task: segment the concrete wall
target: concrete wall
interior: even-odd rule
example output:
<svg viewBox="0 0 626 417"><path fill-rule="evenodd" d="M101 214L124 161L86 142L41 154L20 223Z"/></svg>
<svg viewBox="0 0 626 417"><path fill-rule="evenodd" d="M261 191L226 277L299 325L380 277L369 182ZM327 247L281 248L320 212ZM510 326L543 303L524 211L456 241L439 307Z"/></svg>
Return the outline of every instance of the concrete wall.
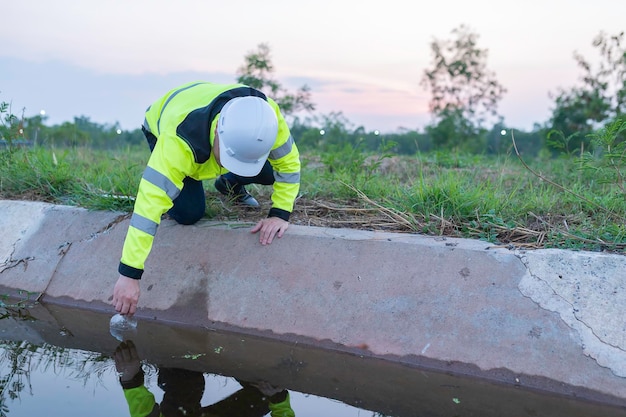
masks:
<svg viewBox="0 0 626 417"><path fill-rule="evenodd" d="M355 230L291 226L283 238L262 247L248 224L204 221L194 226L181 226L166 220L161 225L144 275L138 317L178 325L223 329L354 353L409 365L484 378L507 384L592 399L609 397L626 407L626 296L624 276L626 256L556 250L521 251L498 248L481 241ZM115 313L109 305L123 241L128 225L128 216L111 212L92 212L76 208L28 202L0 201L0 293L21 297L38 297L44 303Z"/></svg>

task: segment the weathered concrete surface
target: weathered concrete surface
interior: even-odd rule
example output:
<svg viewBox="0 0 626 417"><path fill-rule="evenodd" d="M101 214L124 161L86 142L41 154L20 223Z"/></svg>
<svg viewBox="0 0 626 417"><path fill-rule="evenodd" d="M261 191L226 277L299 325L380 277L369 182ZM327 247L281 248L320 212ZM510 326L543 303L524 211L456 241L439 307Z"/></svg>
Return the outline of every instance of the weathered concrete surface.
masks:
<svg viewBox="0 0 626 417"><path fill-rule="evenodd" d="M247 225L206 222L184 227L165 220L159 229L142 284L139 317L209 328L227 328L278 339L297 341L462 374L589 399L610 398L626 406L626 297L624 276L626 256L554 250L511 251L479 241L376 232L291 226L285 236L269 246L261 246ZM96 212L37 203L0 201L0 291L16 295L23 290L37 293L43 302L113 312L109 304L128 219L120 213Z"/></svg>

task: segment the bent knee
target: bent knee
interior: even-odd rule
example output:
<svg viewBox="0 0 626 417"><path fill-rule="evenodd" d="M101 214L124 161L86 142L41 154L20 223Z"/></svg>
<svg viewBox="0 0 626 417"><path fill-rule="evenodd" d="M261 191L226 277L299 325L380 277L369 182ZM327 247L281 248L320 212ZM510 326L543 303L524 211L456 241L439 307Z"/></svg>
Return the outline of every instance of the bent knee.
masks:
<svg viewBox="0 0 626 417"><path fill-rule="evenodd" d="M185 225L191 225L197 223L204 215L204 210L200 211L186 212L176 211L170 210L168 213L170 217L180 224Z"/></svg>

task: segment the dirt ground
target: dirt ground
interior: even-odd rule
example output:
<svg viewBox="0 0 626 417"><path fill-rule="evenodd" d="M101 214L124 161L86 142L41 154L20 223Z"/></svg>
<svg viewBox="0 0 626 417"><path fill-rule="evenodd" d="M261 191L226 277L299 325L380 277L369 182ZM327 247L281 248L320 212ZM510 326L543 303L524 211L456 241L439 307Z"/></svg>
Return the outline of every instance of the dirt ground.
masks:
<svg viewBox="0 0 626 417"><path fill-rule="evenodd" d="M394 211L365 198L351 201L335 202L299 197L290 218L290 224L322 227L385 231L400 233L414 233L449 237L483 239L486 232L481 229L473 229L467 224L456 224L450 220L430 214L427 221L424 216ZM489 225L489 233L495 245L511 249L515 248L538 249L546 247L548 234L559 229L559 225L567 221L561 216L549 215L551 216L536 216L526 224L509 227L504 227L494 224ZM221 199L221 213L215 216L214 220L231 221L256 222L268 214L269 206L269 198L258 196L263 208L259 209L246 208ZM568 238L568 233L561 229L564 238Z"/></svg>
<svg viewBox="0 0 626 417"><path fill-rule="evenodd" d="M299 198L296 203L290 218L290 224L310 226L338 228L349 228L365 230L382 230L396 232L417 232L401 219L399 214L394 215L387 210L373 206L369 207L356 201L342 205L332 202ZM216 217L217 220L232 221L256 222L265 216L269 208L262 204L262 209L250 209L223 201L224 213Z"/></svg>

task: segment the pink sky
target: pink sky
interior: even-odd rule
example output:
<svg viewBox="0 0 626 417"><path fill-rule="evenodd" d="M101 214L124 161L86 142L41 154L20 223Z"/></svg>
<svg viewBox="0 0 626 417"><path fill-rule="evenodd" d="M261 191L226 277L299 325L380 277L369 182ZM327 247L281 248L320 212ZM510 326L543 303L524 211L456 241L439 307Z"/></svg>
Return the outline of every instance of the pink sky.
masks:
<svg viewBox="0 0 626 417"><path fill-rule="evenodd" d="M348 120L369 130L393 131L399 127L420 128L431 120L427 112L429 94L418 84L431 59L429 44L434 38L449 39L453 28L465 23L479 35L478 46L489 50L488 66L508 91L498 107L507 124L526 129L549 119L551 104L548 94L560 87L572 87L580 73L572 56L576 50L593 60L597 55L590 42L601 30L612 35L624 29L626 2L611 0L556 0L502 1L495 3L488 0L431 2L426 5L397 0L353 3L322 0L310 4L273 0L259 2L250 0L214 3L197 0L166 1L162 0L112 0L95 3L76 0L47 1L21 0L4 4L0 35L5 41L0 52L0 62L11 62L14 67L0 73L0 100L11 100L17 108L26 107L31 115L44 108L54 124L83 114L100 123L120 122L123 128L136 128L135 121L152 99L163 93L182 74L205 79L220 74L231 82L245 55L262 43L269 43L277 81L296 89L299 79L311 85L318 113L342 112ZM34 65L42 76L52 73L49 67L63 67L49 83L62 85L68 100L48 98L45 88L14 75L26 64ZM118 92L111 80L118 79L120 88L123 83L157 76L163 79L139 91L126 88L124 94ZM90 77L89 87L77 86L76 73L82 71ZM85 88L95 89L85 96Z"/></svg>

